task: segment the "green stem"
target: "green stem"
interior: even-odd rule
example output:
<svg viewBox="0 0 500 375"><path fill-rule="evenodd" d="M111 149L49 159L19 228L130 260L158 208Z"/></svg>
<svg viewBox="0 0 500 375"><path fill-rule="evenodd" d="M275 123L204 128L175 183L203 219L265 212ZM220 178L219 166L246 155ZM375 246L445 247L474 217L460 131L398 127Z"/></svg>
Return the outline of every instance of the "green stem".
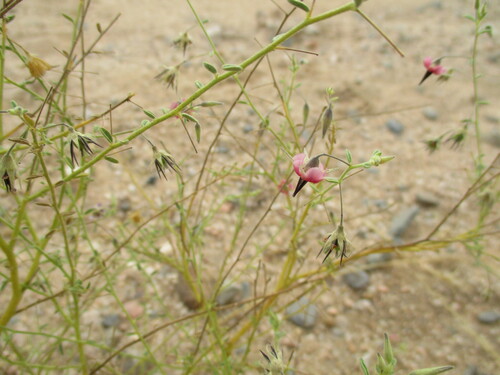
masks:
<svg viewBox="0 0 500 375"><path fill-rule="evenodd" d="M479 100L478 80L477 65L478 39L479 40L480 33L479 33L482 20L479 18L478 9L476 9L475 20L475 32L472 51L472 62L471 60L472 68L473 96L474 106L474 116L473 120L475 131L476 138L477 156L477 175L481 174L484 168L483 161L483 155L481 143L479 120L480 105Z"/></svg>
<svg viewBox="0 0 500 375"><path fill-rule="evenodd" d="M362 16L382 37L386 40L401 57L402 57L406 56L404 54L397 46L388 36L388 35L379 28L368 16L359 9L356 9L356 12Z"/></svg>
<svg viewBox="0 0 500 375"><path fill-rule="evenodd" d="M8 245L2 237L0 237L0 247L6 256L9 267L10 273L10 279L12 291L12 296L7 307L5 311L0 318L0 333L2 333L3 329L14 315L17 307L21 299L22 295L22 288L21 284L19 280L18 265L14 251L12 247Z"/></svg>
<svg viewBox="0 0 500 375"><path fill-rule="evenodd" d="M3 109L3 99L4 79L4 73L5 55L6 33L6 29L5 24L6 22L4 18L2 18L2 24L1 22L2 32L2 42L0 54L0 109ZM4 139L3 138L3 117L4 116L0 115L0 140Z"/></svg>

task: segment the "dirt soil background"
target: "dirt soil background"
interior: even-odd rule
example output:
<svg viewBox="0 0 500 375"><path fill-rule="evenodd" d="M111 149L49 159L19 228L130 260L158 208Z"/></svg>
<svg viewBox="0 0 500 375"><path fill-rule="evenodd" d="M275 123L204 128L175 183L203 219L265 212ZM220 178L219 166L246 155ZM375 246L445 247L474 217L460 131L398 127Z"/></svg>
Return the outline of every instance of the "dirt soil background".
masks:
<svg viewBox="0 0 500 375"><path fill-rule="evenodd" d="M339 127L336 154L341 156L347 147L358 161L368 159L375 148L397 158L385 166L360 174L345 184L346 228L356 249L392 242L391 228L399 214L418 207L418 212L400 240L405 243L425 237L466 191L471 182L471 156L476 151L471 137L462 148L453 150L448 145L430 155L422 141L456 128L473 113L471 73L467 59L445 59L442 64L455 72L447 83L439 83L434 76L418 87L424 69L421 62L425 56L470 55L473 39L473 24L462 16L473 11L472 0L407 0L369 0L362 8L401 48L406 56L402 59L371 26L356 14L345 14L309 28L288 42L288 47L313 51L320 55L294 54L303 63L296 79L301 83L291 105L293 116L300 122L304 100L310 105L311 118L316 118L325 104L324 89L333 86L339 99L334 108ZM372 367L382 347L384 331L390 333L401 374L420 367L454 365L453 374L500 374L500 284L498 278L499 237L490 237L486 242L485 256L479 262L461 245L453 244L436 253L394 254L392 259L379 262L353 261L308 297L318 311L313 326L306 329L284 320L282 346L286 357L294 350L293 365L296 374L360 374L359 360L362 356ZM120 18L96 49L102 52L86 59L88 117L105 111L109 105L135 92L134 102L157 113L171 103L187 97L195 90L194 81L208 82L210 75L202 66L201 61L217 63L186 2L179 0L160 1L94 0L85 27L88 42L98 34L94 23L105 25L121 12ZM165 182L144 184L154 174L148 144L142 139L132 142L133 149L118 156L121 165L100 164L95 173L96 184L90 185L88 207L118 205L118 214L100 224L111 231L119 222L133 229L133 215L148 217L159 207L174 200L176 188L174 177ZM269 0L192 0L193 5L207 23L206 28L228 63L239 63L271 39L283 16L278 7ZM67 49L70 38L70 26L60 13L74 14L78 1L26 0L14 9L17 19L9 28L10 35L28 50L57 67L46 78L56 77L65 60L54 48ZM189 192L201 166L203 152L217 131L219 120L238 92L235 81L227 81L202 98L226 103L203 119L203 137L199 156L194 153L180 125L170 122L153 129L150 138L163 141L182 164ZM480 95L492 104L482 107L481 121L486 164L492 161L500 148L500 50L497 36L482 38L479 47ZM233 112L214 153L211 166L235 164L242 168L251 161L243 149L250 148L258 135L259 118L243 104ZM261 257L271 278L277 275L287 251L286 198L279 197L264 225L250 242L247 260L254 260L256 249L268 243ZM204 256L215 279L220 253L227 250L237 205L225 202L212 220L204 238ZM154 312L161 308L148 298L151 289L141 272L126 266L116 282L142 290L136 302L139 322L144 329L162 321ZM270 113L270 125L278 127L282 119L276 112L279 105L267 64L262 64L251 81L248 89L263 114ZM173 270L149 262L170 317L179 317L189 312L178 297ZM303 239L304 271L317 268L320 260L314 258L321 240L330 230L322 207L311 213L310 234ZM172 45L179 34L189 28L193 43L188 49L180 74L177 93L153 78L166 66L182 62L182 53ZM244 234L255 225L277 190L264 179L257 179ZM466 231L476 219L477 203L473 199L466 201L439 234L439 239ZM101 297L85 311L83 320L98 338L107 334L101 324L102 316L118 311L112 301ZM142 110L128 104L112 114L115 131L133 128L145 118ZM270 57L278 83L288 79L291 52L276 51ZM238 192L242 186L236 178L233 183L214 187L207 192L207 203ZM50 306L44 305L21 315L11 324L20 330L30 327L31 314L50 314ZM254 361L259 360L259 349L272 339L272 332L264 325L251 350ZM269 165L275 147L272 137L264 135L262 163ZM500 31L500 9L492 0L487 22ZM345 274L368 275L370 279L360 288L349 287ZM242 265L235 273L235 281L253 281L252 271ZM342 4L342 1L316 0L317 13ZM103 254L113 251L110 239L95 237ZM4 97L23 103L28 99L12 88ZM21 65L7 67L8 74L17 78L26 74ZM174 245L167 237L155 245L169 253ZM299 296L292 293L281 298L278 305L284 307ZM491 323L480 322L481 312L496 315ZM121 344L127 341L126 326L114 339ZM302 12L294 12L285 29L304 16ZM327 207L338 215L337 193ZM318 138L314 152L323 152L326 145ZM291 165L283 165L278 169L285 179ZM307 186L301 198L305 204L312 191ZM125 373L133 373L126 364L117 365ZM283 9L291 9L286 1L276 1ZM388 122L396 123L400 131L388 129ZM75 117L81 116L81 108L74 108ZM102 353L94 352L94 359L104 358ZM417 195L427 197L427 206ZM99 125L109 126L107 117Z"/></svg>

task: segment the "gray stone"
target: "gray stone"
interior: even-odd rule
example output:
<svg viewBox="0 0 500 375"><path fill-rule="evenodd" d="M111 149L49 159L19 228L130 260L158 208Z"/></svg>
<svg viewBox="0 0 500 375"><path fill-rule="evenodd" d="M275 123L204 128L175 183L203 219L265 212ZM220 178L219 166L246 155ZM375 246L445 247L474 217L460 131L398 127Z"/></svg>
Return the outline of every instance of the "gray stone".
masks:
<svg viewBox="0 0 500 375"><path fill-rule="evenodd" d="M377 208L382 210L387 208L389 206L387 201L383 199L375 199L374 198L373 203L376 207Z"/></svg>
<svg viewBox="0 0 500 375"><path fill-rule="evenodd" d="M487 324L494 324L500 321L500 313L496 311L486 311L479 313L477 316L477 318L480 323Z"/></svg>
<svg viewBox="0 0 500 375"><path fill-rule="evenodd" d="M354 290L361 290L365 288L369 285L370 280L370 276L369 275L366 271L361 270L354 272L348 273L343 276L343 280L348 286Z"/></svg>
<svg viewBox="0 0 500 375"><path fill-rule="evenodd" d="M246 123L243 127L243 132L246 134L250 133L250 132L254 131L254 126L252 124Z"/></svg>
<svg viewBox="0 0 500 375"><path fill-rule="evenodd" d="M353 307L355 310L362 311L373 311L373 305L371 301L367 299L360 299L356 301L355 301L353 305Z"/></svg>
<svg viewBox="0 0 500 375"><path fill-rule="evenodd" d="M497 52L490 54L487 58L489 62L496 64L496 63L500 62L500 52Z"/></svg>
<svg viewBox="0 0 500 375"><path fill-rule="evenodd" d="M395 119L389 119L385 124L389 131L393 133L393 134L400 135L404 132L404 126L402 123Z"/></svg>
<svg viewBox="0 0 500 375"><path fill-rule="evenodd" d="M155 175L151 175L151 177L150 175L146 181L146 185L153 186L151 185L155 185L158 179L159 178Z"/></svg>
<svg viewBox="0 0 500 375"><path fill-rule="evenodd" d="M488 143L495 147L500 148L500 130L495 128L496 129L494 129L486 134L482 138Z"/></svg>
<svg viewBox="0 0 500 375"><path fill-rule="evenodd" d="M230 149L225 145L221 144L215 148L215 152L223 154L225 154L229 153Z"/></svg>
<svg viewBox="0 0 500 375"><path fill-rule="evenodd" d="M493 124L500 124L500 117L498 117L494 115L490 115L486 114L485 117L486 121L487 121Z"/></svg>
<svg viewBox="0 0 500 375"><path fill-rule="evenodd" d="M101 324L103 328L109 328L117 326L120 322L121 319L119 314L107 314L102 317L102 319Z"/></svg>
<svg viewBox="0 0 500 375"><path fill-rule="evenodd" d="M390 233L394 238L400 238L404 234L411 224L419 211L419 207L415 205L404 209L397 214L393 219L391 224Z"/></svg>
<svg viewBox="0 0 500 375"><path fill-rule="evenodd" d="M390 253L377 253L375 254L370 254L366 256L366 260L368 264L377 264L386 262L391 260L394 254Z"/></svg>
<svg viewBox="0 0 500 375"><path fill-rule="evenodd" d="M348 117L352 120L357 124L361 124L362 120L362 116L358 110L356 109L348 109L347 113L347 117Z"/></svg>
<svg viewBox="0 0 500 375"><path fill-rule="evenodd" d="M333 327L335 328L332 328L331 332L333 335L334 336L342 338L345 337L345 331L342 329L338 327Z"/></svg>
<svg viewBox="0 0 500 375"><path fill-rule="evenodd" d="M483 375L475 365L469 365L463 373L463 375Z"/></svg>
<svg viewBox="0 0 500 375"><path fill-rule="evenodd" d="M426 192L420 192L416 194L416 201L420 206L429 208L430 207L434 207L438 206L440 202L438 198L434 195L430 193Z"/></svg>
<svg viewBox="0 0 500 375"><path fill-rule="evenodd" d="M121 198L118 203L118 208L121 212L125 213L131 210L132 208L132 206L131 201L129 197L123 197L125 198Z"/></svg>
<svg viewBox="0 0 500 375"><path fill-rule="evenodd" d="M438 111L435 108L431 107L427 107L423 109L423 115L429 120L434 121L438 119L439 115Z"/></svg>
<svg viewBox="0 0 500 375"><path fill-rule="evenodd" d="M310 303L308 298L304 296L286 308L285 314L287 315L287 319L292 323L300 327L305 328L312 328L316 324L317 318L317 309L315 305Z"/></svg>
<svg viewBox="0 0 500 375"><path fill-rule="evenodd" d="M226 287L220 292L216 298L217 305L225 305L239 301L247 297L250 293L250 283L246 282L244 282L237 284L233 284Z"/></svg>

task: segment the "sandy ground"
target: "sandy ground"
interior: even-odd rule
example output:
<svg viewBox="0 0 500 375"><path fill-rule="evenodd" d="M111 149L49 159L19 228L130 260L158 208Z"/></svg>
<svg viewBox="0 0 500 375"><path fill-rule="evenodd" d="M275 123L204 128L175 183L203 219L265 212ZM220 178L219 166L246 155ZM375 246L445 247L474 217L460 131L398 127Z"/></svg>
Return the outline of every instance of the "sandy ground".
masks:
<svg viewBox="0 0 500 375"><path fill-rule="evenodd" d="M455 71L450 81L439 84L433 76L422 86L417 85L424 72L422 61L425 56L469 55L473 39L473 25L462 16L472 11L472 1L368 1L362 8L397 44L406 55L403 59L357 14L346 14L314 26L292 39L287 47L312 51L320 55L295 54L303 63L296 80L301 83L291 104L293 116L299 120L304 100L311 106L311 117L316 119L325 103L324 89L332 86L339 98L334 110L339 125L336 153L340 155L349 147L356 161L367 159L375 148L397 158L373 173L365 172L344 186L347 227L356 248L391 242L390 230L393 217L414 204L417 193L431 194L440 203L435 208L422 208L403 238L406 242L424 237L470 186L471 153L475 152L473 138L460 150L443 149L429 156L422 141L459 127L462 120L473 115L470 65L465 58L444 59L443 65ZM402 374L420 366L455 365L454 373L472 375L471 365L479 368L477 374L498 374L500 324L485 325L477 321L477 313L499 309L500 283L461 246L454 244L438 253L396 254L392 261L376 266L362 260L351 264L309 296L319 310L315 327L306 330L284 321L282 328L286 335L282 342L286 357L294 350L293 366L298 374L359 374L358 360L361 356L373 367L377 352L381 351L384 331L390 334ZM194 81L208 82L210 75L201 65L204 60L218 65L186 2L180 0L160 1L95 0L91 6L86 27L87 42L97 36L96 23L106 26L118 13L122 15L97 48L101 53L87 58L86 117L99 113L134 91L133 102L156 112L194 92ZM99 204L104 208L125 199L132 208L130 213L107 218L105 225L112 229L117 218L131 229L131 212L146 218L175 196L175 179L144 187L144 182L154 173L146 141L137 139L132 150L119 156L120 166L104 164L96 169L95 178L100 188L90 188L88 207ZM193 6L207 22L207 30L228 63L239 63L270 40L283 15L271 1L192 0ZM56 78L65 59L55 50L69 48L70 26L60 13L74 14L77 1L25 1L16 8L17 19L9 28L10 35L31 52L57 66L45 79ZM480 41L479 69L484 76L480 82L480 94L492 103L482 108L483 144L486 164L498 154L500 61L498 40L485 37ZM204 124L199 156L193 153L183 130L172 122L153 129L150 138L163 141L182 164L189 191L201 166L202 156L217 129L225 107L200 115ZM211 166L236 164L241 167L250 161L240 145L252 145L258 137L259 118L243 104L237 107L223 132ZM247 253L250 261L259 245L277 236L262 257L272 278L277 275L286 253L286 197L279 198L263 229L259 230ZM227 250L230 238L229 228L238 210L224 205L207 228L204 244L208 280L215 279L221 251ZM275 111L279 105L267 64L262 64L249 85L249 91L263 114L271 113L270 124L278 129L282 119ZM153 78L166 66L181 63L183 55L171 45L179 33L191 28L192 42L180 72L177 93ZM304 270L318 267L317 243L329 231L322 208L312 212L310 234L301 245L310 258L304 261ZM159 264L148 264L155 272L171 318L188 313L177 297L171 272ZM255 188L260 191L244 223L249 228L253 227L276 191L264 179L256 179ZM443 237L465 231L474 222L476 202L470 199L442 230ZM130 129L144 119L143 112L131 104L113 113L114 131ZM132 278L146 295L139 300L149 314L160 307L148 295L151 291L144 276L126 268L118 280L126 285ZM87 307L83 321L98 326L101 315L115 310L111 301L104 298ZM371 276L369 286L356 292L343 283L341 275L358 270L367 270ZM231 103L238 91L234 82L225 82L202 99ZM278 82L289 78L289 53L275 52L270 57ZM237 194L244 186L236 179L234 185L215 186L207 192L209 200L218 201L226 194ZM251 361L259 359L259 351L273 336L265 323L251 349ZM500 10L491 4L489 23L500 30ZM405 126L401 134L390 133L385 124L392 118ZM486 243L488 253L499 256L499 240L491 237ZM241 266L235 279L252 281L254 277L249 269ZM339 1L317 1L317 12L343 4ZM267 147L275 147L271 137L264 136L263 163L272 153ZM146 313L139 320L144 329L159 322ZM23 77L21 64L6 67L9 75ZM4 96L22 102L28 99L11 88ZM293 293L280 299L277 306L284 307L299 295ZM103 253L111 251L107 237L97 240ZM20 329L31 318L28 311L17 321ZM498 274L498 263L487 256L486 264ZM338 215L337 196L326 206ZM321 153L326 145L318 140L314 150ZM304 16L297 11L287 26ZM83 116L81 107L74 107L75 118ZM285 9L290 9L285 1L276 2ZM287 164L279 169L286 178ZM104 353L92 353L98 361ZM109 126L107 117L99 125ZM151 200L147 202L138 185ZM123 345L127 337L117 339Z"/></svg>

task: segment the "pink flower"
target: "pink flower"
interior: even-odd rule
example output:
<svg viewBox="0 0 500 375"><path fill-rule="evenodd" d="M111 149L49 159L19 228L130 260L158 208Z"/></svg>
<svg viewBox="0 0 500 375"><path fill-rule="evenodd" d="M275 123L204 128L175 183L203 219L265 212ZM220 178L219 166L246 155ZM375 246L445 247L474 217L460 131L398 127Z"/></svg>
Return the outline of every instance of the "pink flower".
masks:
<svg viewBox="0 0 500 375"><path fill-rule="evenodd" d="M426 71L422 79L419 84L419 85L423 83L427 78L433 74L438 75L444 74L447 70L441 65L440 64L440 59L433 61L432 57L427 57L423 60L423 64L426 69Z"/></svg>
<svg viewBox="0 0 500 375"><path fill-rule="evenodd" d="M445 73L446 69L442 66L438 63L440 62L433 63L433 61L431 57L426 57L423 62L425 67L429 73L439 75Z"/></svg>
<svg viewBox="0 0 500 375"><path fill-rule="evenodd" d="M294 156L293 159L293 165L295 173L300 177L293 195L294 196L304 187L307 182L316 183L323 181L326 175L326 171L322 165L319 160L319 156L309 158L306 153L302 153Z"/></svg>

